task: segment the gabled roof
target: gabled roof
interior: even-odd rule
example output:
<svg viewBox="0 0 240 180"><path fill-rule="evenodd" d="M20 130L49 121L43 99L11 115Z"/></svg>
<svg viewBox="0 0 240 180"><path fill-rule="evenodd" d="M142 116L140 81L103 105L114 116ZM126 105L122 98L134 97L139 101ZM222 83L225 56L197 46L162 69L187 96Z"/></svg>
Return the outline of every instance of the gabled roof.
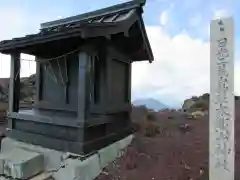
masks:
<svg viewBox="0 0 240 180"><path fill-rule="evenodd" d="M142 17L141 16L142 11L142 7L146 2L143 0L136 0L120 4L92 12L70 17L54 21L48 22L41 24L41 28L39 33L25 36L26 37L16 38L9 40L0 42L0 52L5 53L10 53L14 50L21 49L21 52L30 54L37 55L38 48L35 46L55 41L59 41L65 39L81 37L83 39L93 38L103 36L111 40L115 39L116 44L120 47L124 48L126 45L125 50L129 52L133 61L146 60L153 61L153 56L152 52L146 33ZM117 38L114 36L121 33L125 35L122 36ZM120 45L119 39L123 42ZM137 48L133 47L137 46Z"/></svg>
<svg viewBox="0 0 240 180"><path fill-rule="evenodd" d="M54 21L43 23L41 25L41 29L46 29L51 30L51 28L64 26L67 27L70 25L77 24L80 22L85 23L112 23L124 20L125 19L131 15L131 13L133 13L136 8L142 7L145 3L145 1L133 0L135 1L132 1L121 4L116 5L98 10L91 12L86 13L79 15L66 18Z"/></svg>

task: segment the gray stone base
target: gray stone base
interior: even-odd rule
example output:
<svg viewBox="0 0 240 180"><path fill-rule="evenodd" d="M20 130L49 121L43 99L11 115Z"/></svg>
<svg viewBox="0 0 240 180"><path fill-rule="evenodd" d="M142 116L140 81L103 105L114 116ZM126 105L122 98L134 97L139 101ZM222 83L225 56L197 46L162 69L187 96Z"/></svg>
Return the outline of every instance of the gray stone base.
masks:
<svg viewBox="0 0 240 180"><path fill-rule="evenodd" d="M133 135L131 135L105 148L100 150L94 154L88 157L84 157L76 154L72 154L67 152L62 152L54 150L28 144L21 142L8 138L4 138L2 142L0 158L0 173L19 179L44 180L52 179L57 180L92 180L96 178L101 172L103 168L113 161L118 157L122 155L123 150L132 142ZM1 169L1 162L5 162L6 159L11 159L12 164L17 164L17 177L14 173L8 174ZM36 174L39 173L37 176L30 178L29 177ZM0 180L7 178L2 176ZM20 154L21 158L17 160ZM29 156L25 155L29 153ZM15 167L14 172L16 171Z"/></svg>
<svg viewBox="0 0 240 180"><path fill-rule="evenodd" d="M0 154L0 174L4 174L4 175L13 177L14 178L23 179L27 179L40 173L44 170L44 159L43 155L39 153L33 152L18 148L16 148L8 152Z"/></svg>

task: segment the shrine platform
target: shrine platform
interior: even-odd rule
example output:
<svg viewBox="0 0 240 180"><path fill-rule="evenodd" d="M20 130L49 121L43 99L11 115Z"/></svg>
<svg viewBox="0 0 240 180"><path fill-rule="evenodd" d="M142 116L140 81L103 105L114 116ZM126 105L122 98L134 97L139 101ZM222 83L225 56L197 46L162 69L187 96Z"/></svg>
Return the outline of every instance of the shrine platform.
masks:
<svg viewBox="0 0 240 180"><path fill-rule="evenodd" d="M131 142L133 138L133 135L129 135L129 136L91 154L81 155L71 153L67 152L58 151L18 141L7 137L2 140L2 144L0 158L0 180L12 179L43 180L77 180L75 179L84 180L92 180L96 178L108 164L112 162L123 155L126 148Z"/></svg>

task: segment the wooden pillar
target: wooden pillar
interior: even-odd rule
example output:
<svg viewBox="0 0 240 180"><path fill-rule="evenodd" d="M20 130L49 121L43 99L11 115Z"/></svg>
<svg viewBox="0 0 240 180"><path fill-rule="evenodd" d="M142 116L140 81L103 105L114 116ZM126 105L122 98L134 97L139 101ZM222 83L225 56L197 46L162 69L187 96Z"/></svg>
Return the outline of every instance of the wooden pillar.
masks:
<svg viewBox="0 0 240 180"><path fill-rule="evenodd" d="M75 98L78 98L78 119L79 123L84 123L84 122L86 118L86 114L88 111L89 102L90 94L89 80L90 74L91 73L90 68L91 64L90 57L86 52L79 52L78 59L79 57L79 63L78 82L78 97Z"/></svg>
<svg viewBox="0 0 240 180"><path fill-rule="evenodd" d="M9 87L9 113L16 112L18 112L19 108L20 90L20 53L16 52L11 54L11 63ZM9 119L8 125L11 130L12 127L12 121L13 120Z"/></svg>
<svg viewBox="0 0 240 180"><path fill-rule="evenodd" d="M126 102L125 100L124 104L128 103L127 104L131 105L131 92L132 78L132 65L131 60L129 64L128 63L128 68L126 80L127 85L126 88L127 88L126 91ZM130 122L131 118L131 108L129 112L128 110L128 114L127 117L128 115L128 119L129 121L127 123L127 125L130 125L131 121ZM131 107L133 106L129 106Z"/></svg>
<svg viewBox="0 0 240 180"><path fill-rule="evenodd" d="M128 75L127 79L128 77L127 82L128 82L127 86L128 90L127 91L127 96L128 100L127 98L128 101L127 102L131 104L131 92L132 78L132 63L129 63L128 66Z"/></svg>
<svg viewBox="0 0 240 180"><path fill-rule="evenodd" d="M106 38L99 38L97 43L98 49L98 54L100 62L100 67L96 67L99 68L100 68L100 103L101 109L102 109L106 108L110 97L109 90L109 82L110 84L108 73L109 75L110 65L110 59L107 58L107 49Z"/></svg>
<svg viewBox="0 0 240 180"><path fill-rule="evenodd" d="M42 93L42 77L41 79L42 75L41 68L41 63L37 61L41 60L40 59L36 57L36 75L35 73L36 80L36 84L35 82L36 86L36 92L35 103L39 103L39 101L43 98L41 97Z"/></svg>
<svg viewBox="0 0 240 180"><path fill-rule="evenodd" d="M102 86L102 91L101 95L102 103L105 109L106 108L109 106L109 101L111 97L110 96L110 85L109 72L111 67L110 64L111 59L107 58L106 49L106 45L103 50L102 61L103 65L102 63L103 68L102 66L103 73L102 82L101 88Z"/></svg>
<svg viewBox="0 0 240 180"><path fill-rule="evenodd" d="M103 85L105 89L104 88L105 94L105 101L104 103L106 104L106 108L109 108L107 107L111 106L111 81L110 77L111 71L111 63L112 59L106 56L108 55L106 53L105 58L105 74L104 72L105 77L104 75L105 80L104 85ZM104 94L103 95L104 97Z"/></svg>

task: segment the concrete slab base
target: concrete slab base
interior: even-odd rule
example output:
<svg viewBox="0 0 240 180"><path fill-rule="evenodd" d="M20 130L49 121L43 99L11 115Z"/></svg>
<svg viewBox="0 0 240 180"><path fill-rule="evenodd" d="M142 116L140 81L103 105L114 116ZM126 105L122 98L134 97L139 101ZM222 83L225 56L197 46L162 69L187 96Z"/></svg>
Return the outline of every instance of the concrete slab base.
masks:
<svg viewBox="0 0 240 180"><path fill-rule="evenodd" d="M4 175L13 177L14 178L23 179L27 179L31 177L36 175L44 170L44 158L41 154L24 150L22 149L16 148L12 150L11 151L0 154L0 174L4 174Z"/></svg>
<svg viewBox="0 0 240 180"><path fill-rule="evenodd" d="M84 160L82 156L76 154L72 155L71 153L57 151L21 142L8 138L3 138L2 142L0 158L0 174L1 172L1 156L3 157L10 152L14 152L18 155L23 152L29 152L31 158L40 155L44 161L38 165L42 166L43 172L35 177L29 178L28 179L29 175L24 177L22 176L13 176L11 173L12 178L24 179L33 180L48 180L52 179L57 180L93 180L101 173L102 169L112 162L118 157L123 155L123 151L131 142L133 138L133 134L102 149L97 152ZM2 171L3 176L0 179L1 180L5 178L4 176L8 176L10 175ZM30 174L34 172L30 168L24 170ZM22 161L26 161L28 157L22 156ZM21 167L18 171L19 174L21 174ZM15 158L13 155L13 161Z"/></svg>
<svg viewBox="0 0 240 180"><path fill-rule="evenodd" d="M64 158L65 156L66 158L68 153L64 152L57 151L50 149L44 148L40 146L37 146L25 143L11 139L7 137L3 139L1 145L1 154L4 153L9 152L16 148L27 150L27 151L39 153L43 155L44 157L44 170L47 171L53 170L57 168L59 168L59 166Z"/></svg>

